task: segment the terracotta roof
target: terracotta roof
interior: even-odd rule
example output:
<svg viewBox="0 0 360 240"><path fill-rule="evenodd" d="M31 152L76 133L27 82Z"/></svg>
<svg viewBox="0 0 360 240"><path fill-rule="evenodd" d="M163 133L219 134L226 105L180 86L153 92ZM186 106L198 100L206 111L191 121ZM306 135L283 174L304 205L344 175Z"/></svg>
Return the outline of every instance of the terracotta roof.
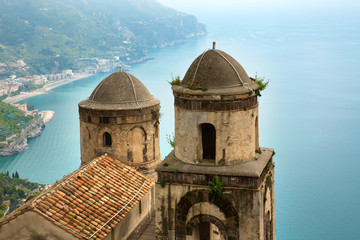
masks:
<svg viewBox="0 0 360 240"><path fill-rule="evenodd" d="M31 210L36 212L52 222L80 239L103 239L126 215L139 201L145 195L149 192L155 183L133 168L123 164L111 156L104 155L97 158L70 174L48 190L44 192L33 200L28 202L9 216L5 217L0 223L0 225L7 223L17 216L27 211Z"/></svg>

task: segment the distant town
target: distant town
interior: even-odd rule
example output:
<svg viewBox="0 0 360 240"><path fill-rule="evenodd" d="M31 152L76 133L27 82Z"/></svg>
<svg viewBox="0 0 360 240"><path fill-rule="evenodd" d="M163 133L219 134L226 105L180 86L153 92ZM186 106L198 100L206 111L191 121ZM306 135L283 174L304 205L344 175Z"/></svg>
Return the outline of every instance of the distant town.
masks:
<svg viewBox="0 0 360 240"><path fill-rule="evenodd" d="M81 78L85 76L96 74L102 72L109 72L121 65L126 68L130 67L119 61L119 58L109 59L89 58L85 58L80 60L92 61L90 62L94 63L79 71L74 71L70 69L65 69L60 72L52 74L46 75L37 75L22 77L13 74L6 78L0 79L0 99L3 100L9 96L15 96L21 94L26 94L40 88L42 88L48 84L67 79L68 80L75 80ZM24 68L24 71L27 67L26 63L22 60L19 60L15 63L4 63L0 62L0 72L6 67L10 64L12 67L16 67L19 71ZM139 61L146 60L144 59L140 59Z"/></svg>

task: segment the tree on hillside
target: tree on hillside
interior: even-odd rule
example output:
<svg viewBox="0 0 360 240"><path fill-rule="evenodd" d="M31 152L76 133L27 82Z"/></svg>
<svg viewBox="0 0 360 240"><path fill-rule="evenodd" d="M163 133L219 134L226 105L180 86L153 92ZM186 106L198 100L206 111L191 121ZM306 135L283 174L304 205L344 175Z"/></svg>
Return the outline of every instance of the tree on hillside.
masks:
<svg viewBox="0 0 360 240"><path fill-rule="evenodd" d="M33 111L34 109L34 105L30 104L27 105L27 110L29 111Z"/></svg>

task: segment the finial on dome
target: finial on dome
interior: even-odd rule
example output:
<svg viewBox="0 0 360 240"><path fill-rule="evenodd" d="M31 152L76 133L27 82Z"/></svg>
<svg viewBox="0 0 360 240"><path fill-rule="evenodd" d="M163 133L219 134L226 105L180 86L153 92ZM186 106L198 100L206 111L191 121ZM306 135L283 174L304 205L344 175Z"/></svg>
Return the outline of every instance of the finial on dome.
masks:
<svg viewBox="0 0 360 240"><path fill-rule="evenodd" d="M122 72L122 68L123 67L119 66L119 71Z"/></svg>
<svg viewBox="0 0 360 240"><path fill-rule="evenodd" d="M217 48L216 47L216 42L214 40L213 45L213 49Z"/></svg>

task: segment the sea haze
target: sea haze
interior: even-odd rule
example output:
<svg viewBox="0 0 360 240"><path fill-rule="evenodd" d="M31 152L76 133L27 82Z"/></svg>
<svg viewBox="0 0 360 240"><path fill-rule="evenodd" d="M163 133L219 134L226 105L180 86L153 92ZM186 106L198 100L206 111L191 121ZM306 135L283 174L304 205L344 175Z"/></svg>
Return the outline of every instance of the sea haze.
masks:
<svg viewBox="0 0 360 240"><path fill-rule="evenodd" d="M260 99L259 119L260 123L260 146L274 148L276 152L275 161L276 216L277 238L281 240L320 239L360 239L360 208L358 204L360 197L358 172L360 168L360 155L358 146L360 142L360 94L359 68L360 42L359 17L342 15L316 16L309 19L306 15L292 18L288 15L284 16L255 15L251 18L245 18L239 14L229 12L225 17L213 19L209 16L201 16L200 20L206 23L209 35L167 48L150 51L149 56L155 59L135 65L130 72L144 82L152 94L161 100L161 151L163 159L170 151L170 147L166 140L166 135L174 133L173 98L168 81L179 73L182 78L193 60L206 49L210 48L213 40L217 41L217 48L229 53L241 63L250 76L257 74L270 79L270 83ZM56 110L55 119L47 125L41 136L29 141L29 148L23 152L9 157L0 158L0 171L19 171L20 177L42 183L52 183L80 166L79 125L77 103L89 96L94 88L108 74L100 74L56 88L53 93L34 97L23 101L34 105L39 110Z"/></svg>

